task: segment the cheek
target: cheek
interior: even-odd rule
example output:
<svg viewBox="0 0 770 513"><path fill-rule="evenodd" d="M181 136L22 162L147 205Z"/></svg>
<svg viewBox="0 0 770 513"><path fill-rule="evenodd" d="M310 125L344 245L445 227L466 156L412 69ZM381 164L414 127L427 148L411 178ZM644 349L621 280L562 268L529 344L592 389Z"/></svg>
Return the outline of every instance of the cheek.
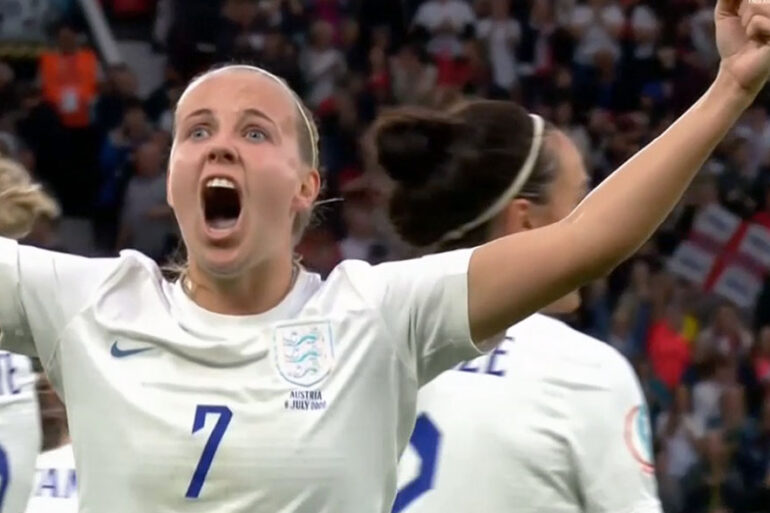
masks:
<svg viewBox="0 0 770 513"><path fill-rule="evenodd" d="M294 201L298 187L298 179L294 170L288 170L281 166L271 166L249 172L248 177L250 196L256 200L251 205L264 214L274 218L282 217L289 213L294 206Z"/></svg>
<svg viewBox="0 0 770 513"><path fill-rule="evenodd" d="M197 179L194 172L193 159L188 156L182 156L177 152L172 157L169 167L168 183L167 190L169 195L169 199L173 204L175 210L183 209L189 205L195 203L197 187Z"/></svg>

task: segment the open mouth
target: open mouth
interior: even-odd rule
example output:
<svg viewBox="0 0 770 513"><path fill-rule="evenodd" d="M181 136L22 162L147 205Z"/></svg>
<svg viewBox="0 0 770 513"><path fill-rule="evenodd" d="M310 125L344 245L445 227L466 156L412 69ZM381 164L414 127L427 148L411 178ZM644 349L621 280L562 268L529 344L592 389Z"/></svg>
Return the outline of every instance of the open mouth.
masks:
<svg viewBox="0 0 770 513"><path fill-rule="evenodd" d="M211 178L205 184L202 195L204 215L206 223L210 228L218 230L226 230L235 227L241 212L241 202L239 193L234 182L226 178Z"/></svg>

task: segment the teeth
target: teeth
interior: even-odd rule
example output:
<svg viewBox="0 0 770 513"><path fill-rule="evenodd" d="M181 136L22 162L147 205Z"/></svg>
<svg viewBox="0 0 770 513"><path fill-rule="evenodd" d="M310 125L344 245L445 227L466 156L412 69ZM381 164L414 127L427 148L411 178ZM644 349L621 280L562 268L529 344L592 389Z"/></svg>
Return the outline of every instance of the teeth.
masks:
<svg viewBox="0 0 770 513"><path fill-rule="evenodd" d="M217 230L224 230L232 228L237 224L237 219L215 219L208 222L209 226Z"/></svg>
<svg viewBox="0 0 770 513"><path fill-rule="evenodd" d="M237 189L234 182L226 178L217 177L219 178L213 178L209 179L206 183L206 187L217 188Z"/></svg>

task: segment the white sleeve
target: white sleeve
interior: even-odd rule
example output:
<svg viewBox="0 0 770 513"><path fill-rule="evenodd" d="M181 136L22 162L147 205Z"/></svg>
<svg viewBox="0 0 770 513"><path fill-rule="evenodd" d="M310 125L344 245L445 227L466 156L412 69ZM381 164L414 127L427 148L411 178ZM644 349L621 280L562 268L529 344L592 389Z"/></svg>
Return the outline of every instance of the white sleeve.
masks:
<svg viewBox="0 0 770 513"><path fill-rule="evenodd" d="M608 361L603 371L607 378L606 386L600 389L579 391L574 395L575 418L583 419L576 435L575 445L579 484L585 513L663 513L658 497L654 469L653 435L646 403L633 369L618 353L614 358Z"/></svg>
<svg viewBox="0 0 770 513"><path fill-rule="evenodd" d="M54 353L61 332L75 315L85 306L91 295L114 267L118 259L92 259L48 251L21 245L12 240L0 238L0 325L3 349L40 358L45 366Z"/></svg>
<svg viewBox="0 0 770 513"><path fill-rule="evenodd" d="M468 309L468 268L472 251L468 249L433 255L411 260L387 263L372 267L373 274L381 283L377 307L388 331L397 345L396 349L413 369L420 385L426 383L442 372L463 361L477 357L481 353L471 339Z"/></svg>

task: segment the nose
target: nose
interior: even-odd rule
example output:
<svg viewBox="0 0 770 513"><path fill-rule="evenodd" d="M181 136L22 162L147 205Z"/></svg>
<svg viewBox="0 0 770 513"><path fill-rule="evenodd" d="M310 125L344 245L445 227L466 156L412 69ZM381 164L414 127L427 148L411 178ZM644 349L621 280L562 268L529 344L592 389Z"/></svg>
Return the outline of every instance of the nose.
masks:
<svg viewBox="0 0 770 513"><path fill-rule="evenodd" d="M233 164L237 162L238 158L236 152L225 146L214 146L208 151L207 160L209 163L224 164Z"/></svg>

